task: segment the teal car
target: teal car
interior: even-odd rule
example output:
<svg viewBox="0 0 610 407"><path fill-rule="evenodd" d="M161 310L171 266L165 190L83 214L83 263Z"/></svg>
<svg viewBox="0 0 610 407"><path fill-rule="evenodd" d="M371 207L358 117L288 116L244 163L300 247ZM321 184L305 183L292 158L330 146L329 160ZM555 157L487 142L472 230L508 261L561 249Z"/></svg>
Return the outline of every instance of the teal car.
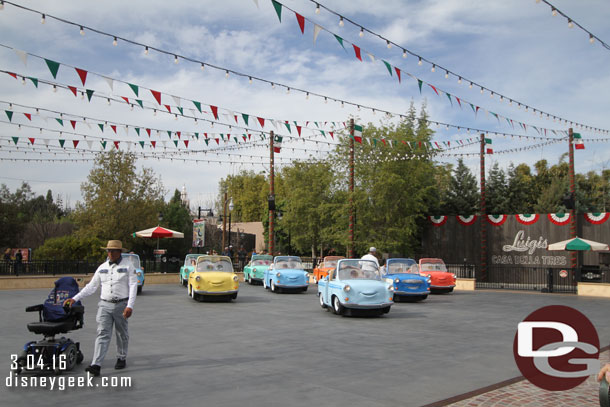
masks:
<svg viewBox="0 0 610 407"><path fill-rule="evenodd" d="M202 254L187 254L184 261L184 265L180 268L179 277L181 286L187 286L190 273L195 270L196 266L197 258Z"/></svg>
<svg viewBox="0 0 610 407"><path fill-rule="evenodd" d="M139 294L142 292L145 280L144 268L140 265L140 259L138 255L133 253L123 253L121 256L121 262L125 261L129 263L133 266L136 271L138 281L137 292Z"/></svg>
<svg viewBox="0 0 610 407"><path fill-rule="evenodd" d="M273 262L273 256L269 255L253 255L250 261L244 268L244 280L251 284L262 284L265 272Z"/></svg>

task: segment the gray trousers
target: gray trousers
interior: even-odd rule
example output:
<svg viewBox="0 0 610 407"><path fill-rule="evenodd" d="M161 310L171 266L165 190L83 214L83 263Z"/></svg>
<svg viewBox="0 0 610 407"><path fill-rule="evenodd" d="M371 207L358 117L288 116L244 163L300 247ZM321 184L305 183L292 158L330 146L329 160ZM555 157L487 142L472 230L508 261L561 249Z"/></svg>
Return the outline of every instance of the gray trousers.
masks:
<svg viewBox="0 0 610 407"><path fill-rule="evenodd" d="M96 317L97 327L97 336L95 342L93 359L91 364L101 366L107 352L110 343L114 324L116 331L117 353L117 358L122 359L126 359L128 348L128 321L122 316L123 312L127 305L127 301L123 301L118 303L111 303L101 300L98 304L98 309Z"/></svg>

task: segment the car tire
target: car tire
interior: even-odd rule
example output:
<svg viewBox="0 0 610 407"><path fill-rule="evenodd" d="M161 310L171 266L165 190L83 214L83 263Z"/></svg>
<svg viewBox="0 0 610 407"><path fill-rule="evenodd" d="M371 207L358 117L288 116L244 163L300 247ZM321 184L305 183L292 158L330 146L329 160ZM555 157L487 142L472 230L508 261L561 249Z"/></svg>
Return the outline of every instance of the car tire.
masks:
<svg viewBox="0 0 610 407"><path fill-rule="evenodd" d="M402 297L399 295L394 294L392 299L394 303L402 302Z"/></svg>
<svg viewBox="0 0 610 407"><path fill-rule="evenodd" d="M76 363L79 364L81 364L83 362L84 358L84 353L83 355L82 351L78 350Z"/></svg>
<svg viewBox="0 0 610 407"><path fill-rule="evenodd" d="M137 289L137 294L141 294L142 292L143 286L138 286Z"/></svg>
<svg viewBox="0 0 610 407"><path fill-rule="evenodd" d="M230 296L232 297L229 297L233 300L235 300L237 297L238 293L236 293Z"/></svg>
<svg viewBox="0 0 610 407"><path fill-rule="evenodd" d="M308 288L309 287L304 287L302 290L302 292L307 292Z"/></svg>
<svg viewBox="0 0 610 407"><path fill-rule="evenodd" d="M252 274L249 274L248 277L248 282L251 286L253 283L252 278Z"/></svg>
<svg viewBox="0 0 610 407"><path fill-rule="evenodd" d="M266 282L266 278L263 278L262 285L263 283L263 288L268 289L267 283Z"/></svg>
<svg viewBox="0 0 610 407"><path fill-rule="evenodd" d="M420 301L427 299L428 295L426 294L427 295L423 295L419 298L419 302Z"/></svg>
<svg viewBox="0 0 610 407"><path fill-rule="evenodd" d="M270 284L270 288L272 292L278 292L274 282L273 279L271 279Z"/></svg>
<svg viewBox="0 0 610 407"><path fill-rule="evenodd" d="M391 307L389 306L385 307L382 310L383 313L386 314L390 312Z"/></svg>
<svg viewBox="0 0 610 407"><path fill-rule="evenodd" d="M319 301L321 308L327 310L328 312L328 308L327 306L324 302L324 301L323 297L321 293L319 293Z"/></svg>
<svg viewBox="0 0 610 407"><path fill-rule="evenodd" d="M333 306L332 308L334 313L338 315L343 315L344 313L344 307L340 302L339 298L337 296L333 296L332 301Z"/></svg>

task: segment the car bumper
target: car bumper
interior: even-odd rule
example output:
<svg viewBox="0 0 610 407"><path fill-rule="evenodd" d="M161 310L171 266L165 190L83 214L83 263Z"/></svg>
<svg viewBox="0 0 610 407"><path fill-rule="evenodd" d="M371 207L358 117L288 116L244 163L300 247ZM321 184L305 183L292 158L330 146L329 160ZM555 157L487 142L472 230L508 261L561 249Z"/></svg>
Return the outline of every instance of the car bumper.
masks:
<svg viewBox="0 0 610 407"><path fill-rule="evenodd" d="M454 288L455 286L455 284L451 284L453 285L431 285L430 288L433 289L443 289Z"/></svg>
<svg viewBox="0 0 610 407"><path fill-rule="evenodd" d="M363 304L345 303L341 304L346 308L357 309L375 309L384 308L390 306L394 304L393 302L386 302L388 303L372 304Z"/></svg>
<svg viewBox="0 0 610 407"><path fill-rule="evenodd" d="M238 293L238 290L222 291L210 291L198 290L194 290L195 293L201 295L211 295L209 296L216 295L229 295Z"/></svg>
<svg viewBox="0 0 610 407"><path fill-rule="evenodd" d="M277 287L284 288L304 288L309 286L309 284L297 284L293 285L279 284L273 284Z"/></svg>
<svg viewBox="0 0 610 407"><path fill-rule="evenodd" d="M427 290L422 290L418 292L410 291L394 291L394 295L409 296L419 296L428 294L430 292Z"/></svg>

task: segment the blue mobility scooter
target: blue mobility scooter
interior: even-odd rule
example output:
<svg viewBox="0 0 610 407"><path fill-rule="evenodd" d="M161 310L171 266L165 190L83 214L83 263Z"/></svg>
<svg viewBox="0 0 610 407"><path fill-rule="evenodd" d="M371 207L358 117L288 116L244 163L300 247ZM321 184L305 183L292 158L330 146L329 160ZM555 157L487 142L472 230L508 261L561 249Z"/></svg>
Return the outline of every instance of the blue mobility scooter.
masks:
<svg viewBox="0 0 610 407"><path fill-rule="evenodd" d="M26 312L39 312L39 322L28 323L27 327L30 332L43 335L43 339L38 341L31 341L25 344L16 361L16 367L14 371L18 374L24 371L42 370L52 371L56 374L71 370L83 361L84 357L80 349L80 343L65 337L55 339L56 335L82 328L84 324L84 306L79 302L74 303L71 307L64 307L63 303L66 299L71 298L79 292L78 284L73 277L63 277L55 281L55 286L44 303L27 307Z"/></svg>

